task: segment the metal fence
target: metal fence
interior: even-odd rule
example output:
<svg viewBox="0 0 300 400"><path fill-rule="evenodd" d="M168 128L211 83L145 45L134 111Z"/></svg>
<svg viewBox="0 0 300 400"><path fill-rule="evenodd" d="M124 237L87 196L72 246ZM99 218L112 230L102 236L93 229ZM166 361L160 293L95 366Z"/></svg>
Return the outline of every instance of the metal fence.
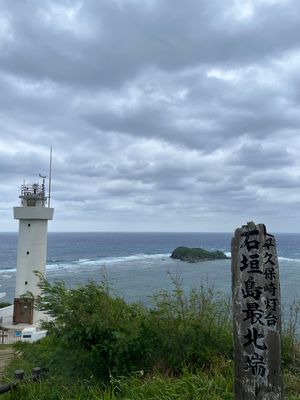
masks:
<svg viewBox="0 0 300 400"><path fill-rule="evenodd" d="M21 331L15 330L16 331L10 330L1 330L0 328L0 344L12 344L17 342L21 340Z"/></svg>

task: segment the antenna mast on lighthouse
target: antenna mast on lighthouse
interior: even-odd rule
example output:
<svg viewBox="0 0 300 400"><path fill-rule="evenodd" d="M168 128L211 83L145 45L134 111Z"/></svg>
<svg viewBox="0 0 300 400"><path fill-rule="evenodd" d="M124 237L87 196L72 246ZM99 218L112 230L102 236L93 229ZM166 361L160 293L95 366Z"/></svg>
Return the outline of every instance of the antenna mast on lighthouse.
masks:
<svg viewBox="0 0 300 400"><path fill-rule="evenodd" d="M50 152L50 160L49 177L49 188L48 203L48 207L50 207L51 192L51 188L52 172L52 147L51 145Z"/></svg>

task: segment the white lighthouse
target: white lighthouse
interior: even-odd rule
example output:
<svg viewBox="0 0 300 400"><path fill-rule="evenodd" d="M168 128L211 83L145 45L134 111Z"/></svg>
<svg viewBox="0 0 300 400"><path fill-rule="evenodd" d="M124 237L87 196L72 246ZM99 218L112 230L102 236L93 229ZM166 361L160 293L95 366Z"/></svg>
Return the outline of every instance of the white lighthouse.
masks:
<svg viewBox="0 0 300 400"><path fill-rule="evenodd" d="M38 312L34 308L34 298L41 293L37 285L39 280L34 271L44 274L46 267L47 239L47 229L48 221L53 218L54 209L47 206L47 198L45 192L45 178L43 177L43 184L35 183L30 185L24 184L21 187L21 195L20 193L21 205L18 207L14 207L14 218L19 220L19 230L17 260L16 285L14 304L13 322L16 324L21 323L33 324L39 320Z"/></svg>

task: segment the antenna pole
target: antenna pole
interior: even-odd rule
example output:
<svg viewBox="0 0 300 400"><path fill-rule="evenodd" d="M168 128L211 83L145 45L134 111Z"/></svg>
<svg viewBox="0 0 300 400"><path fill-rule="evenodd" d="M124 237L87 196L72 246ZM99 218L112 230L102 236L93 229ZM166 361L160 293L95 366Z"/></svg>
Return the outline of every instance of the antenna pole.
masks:
<svg viewBox="0 0 300 400"><path fill-rule="evenodd" d="M49 188L48 203L48 207L50 207L51 190L51 186L52 174L52 145L50 148L50 166L49 170L50 168L49 175Z"/></svg>

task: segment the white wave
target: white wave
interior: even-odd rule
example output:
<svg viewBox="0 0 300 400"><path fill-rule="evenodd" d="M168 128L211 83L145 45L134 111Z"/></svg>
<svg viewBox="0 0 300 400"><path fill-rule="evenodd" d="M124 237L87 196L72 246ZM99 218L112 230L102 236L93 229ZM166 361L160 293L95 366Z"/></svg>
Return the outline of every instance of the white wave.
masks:
<svg viewBox="0 0 300 400"><path fill-rule="evenodd" d="M162 260L170 257L170 253L161 253L157 254L138 254L127 256L111 257L107 257L96 259L81 259L68 262L56 263L47 264L46 269L50 271L58 270L71 269L75 271L80 268L89 267L89 268L98 267L105 265L118 264L137 261L142 261L140 262L155 260Z"/></svg>
<svg viewBox="0 0 300 400"><path fill-rule="evenodd" d="M0 272L1 276L3 274L6 274L2 277L10 277L9 274L17 272L16 271L15 267L14 269L3 269L1 270L0 268Z"/></svg>
<svg viewBox="0 0 300 400"><path fill-rule="evenodd" d="M71 263L52 264L49 265L48 263L46 266L46 270L59 270L72 268L76 268L76 266L75 264L71 262Z"/></svg>
<svg viewBox="0 0 300 400"><path fill-rule="evenodd" d="M90 269L99 267L103 266L116 265L124 263L136 262L140 261L141 263L153 260L160 260L169 259L171 253L147 254L141 253L143 254L136 254L128 256L111 257L107 257L95 259L91 259L85 258L80 259L71 261L65 261L53 263L52 260L46 266L46 271L73 270L74 273L80 271L80 269L86 268ZM6 269L0 270L0 274L3 279L10 279L16 272L16 268ZM279 261L287 262L292 263L300 263L300 259L296 258L278 257ZM231 257L231 252L223 252L227 257Z"/></svg>
<svg viewBox="0 0 300 400"><path fill-rule="evenodd" d="M82 259L84 260L79 260L75 261L73 266L77 267L80 266L84 266L95 265L100 263L100 260Z"/></svg>
<svg viewBox="0 0 300 400"><path fill-rule="evenodd" d="M300 262L300 259L298 258L292 258L282 257L278 257L278 260L282 261L291 262Z"/></svg>
<svg viewBox="0 0 300 400"><path fill-rule="evenodd" d="M137 254L129 256L115 257L109 257L104 259L100 259L101 263L106 263L110 264L111 263L115 263L131 261L136 261L141 260L139 261L149 260L153 259L154 260L162 259L171 257L170 256L169 252L168 254Z"/></svg>
<svg viewBox="0 0 300 400"><path fill-rule="evenodd" d="M87 258L70 261L55 262L55 264L52 259L46 266L46 271L54 271L70 269L77 270L80 268L89 267L89 268L98 267L105 265L119 264L123 263L139 261L142 262L154 260L162 260L170 257L170 253L161 253L157 254L136 254L128 256L111 257L107 257L95 259L87 259ZM5 269L0 271L0 275L4 274L8 275L16 272L16 269Z"/></svg>

